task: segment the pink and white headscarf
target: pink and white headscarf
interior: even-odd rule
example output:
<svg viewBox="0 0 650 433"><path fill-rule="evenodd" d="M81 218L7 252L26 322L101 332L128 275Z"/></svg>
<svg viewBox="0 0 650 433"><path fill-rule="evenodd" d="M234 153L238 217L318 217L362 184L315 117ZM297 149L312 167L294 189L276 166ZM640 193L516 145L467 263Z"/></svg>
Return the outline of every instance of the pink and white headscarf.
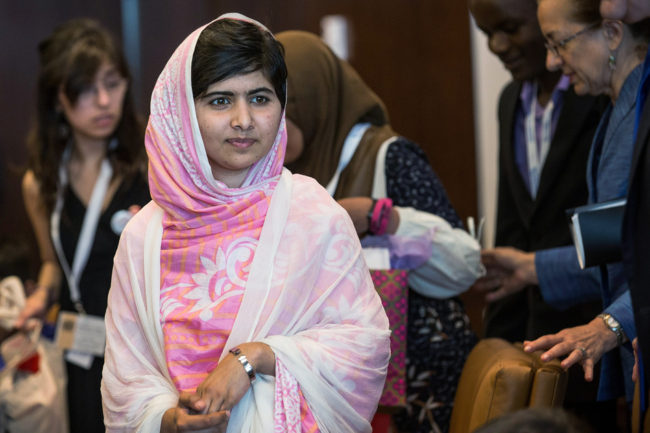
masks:
<svg viewBox="0 0 650 433"><path fill-rule="evenodd" d="M151 114L145 140L149 163L149 178L152 197L175 220L202 215L202 224L209 224L216 218L206 216L212 214L214 207L238 200L263 187L281 174L286 145L286 134L284 113L274 144L265 157L252 166L241 187L231 188L213 178L211 170L199 129L195 111L191 79L192 56L198 39L206 24L190 34L176 50L159 76L151 98ZM267 31L261 24L240 14L225 14L216 19L237 19L253 23Z"/></svg>
<svg viewBox="0 0 650 433"><path fill-rule="evenodd" d="M286 138L283 119L274 146L267 156L251 168L242 187L231 189L213 179L194 113L190 79L192 52L201 29L196 30L180 45L162 72L154 91L146 144L150 159L150 186L154 200L133 217L124 230L116 256L106 318L107 342L102 387L106 431L159 431L162 414L177 403L178 395L166 366L161 315L161 292L167 283L186 281L192 273L205 271L206 262L200 258L230 234L223 226L233 207L261 205L263 226L253 257L240 306L222 355L230 348L247 341L265 342L274 350L278 365L292 377L275 378L262 375L232 410L227 432L268 432L272 425L276 432L295 431L300 419L296 412L298 396L275 392L279 389L291 389L290 382L296 382L322 432L371 432L370 423L383 387L390 352L388 321L361 255L361 246L349 216L314 179L292 174L281 166ZM273 422L283 418L282 426Z"/></svg>

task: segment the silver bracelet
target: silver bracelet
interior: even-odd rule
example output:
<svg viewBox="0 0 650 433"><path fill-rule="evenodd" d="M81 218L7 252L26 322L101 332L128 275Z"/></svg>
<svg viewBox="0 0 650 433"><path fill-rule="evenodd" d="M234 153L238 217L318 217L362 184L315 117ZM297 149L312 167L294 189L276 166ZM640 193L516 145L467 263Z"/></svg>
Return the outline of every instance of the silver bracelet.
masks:
<svg viewBox="0 0 650 433"><path fill-rule="evenodd" d="M229 351L232 355L236 357L243 367L249 378L251 385L255 381L256 377L256 373L254 369L250 363L245 355L241 353L240 347L235 347Z"/></svg>

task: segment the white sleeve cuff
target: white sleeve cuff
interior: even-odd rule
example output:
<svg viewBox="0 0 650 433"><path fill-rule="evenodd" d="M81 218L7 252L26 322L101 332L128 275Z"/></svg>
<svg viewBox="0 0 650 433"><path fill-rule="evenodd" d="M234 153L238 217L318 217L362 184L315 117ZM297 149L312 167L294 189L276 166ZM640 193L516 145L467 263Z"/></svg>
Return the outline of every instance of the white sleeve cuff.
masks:
<svg viewBox="0 0 650 433"><path fill-rule="evenodd" d="M409 273L409 286L421 295L443 299L455 296L467 290L479 276L484 275L485 271L480 259L480 244L464 230L451 227L447 221L436 215L411 208L395 207L400 217L400 222L396 235L410 237L428 236L432 243L432 255L427 262Z"/></svg>

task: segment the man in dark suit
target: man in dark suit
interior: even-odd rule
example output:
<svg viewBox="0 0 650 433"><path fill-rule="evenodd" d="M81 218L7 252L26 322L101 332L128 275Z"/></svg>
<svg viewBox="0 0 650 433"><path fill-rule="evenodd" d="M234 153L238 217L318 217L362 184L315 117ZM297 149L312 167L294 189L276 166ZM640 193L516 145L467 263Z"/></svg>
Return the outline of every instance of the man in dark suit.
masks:
<svg viewBox="0 0 650 433"><path fill-rule="evenodd" d="M648 100L650 89L650 47L645 59L643 75L639 89L635 132L636 136L623 228L623 259L629 283L638 338L638 346L643 361L642 365L646 391L650 382L650 148L650 104ZM601 14L604 18L621 19L629 24L650 18L650 0L601 0Z"/></svg>
<svg viewBox="0 0 650 433"><path fill-rule="evenodd" d="M503 90L500 98L498 115L500 130L499 177L496 231L496 246L512 246L527 252L571 244L571 240L565 210L587 202L586 165L593 135L606 101L589 96L577 96L561 73L548 71L545 67L546 51L537 20L535 0L470 0L470 10L478 26L487 35L489 48L511 73L513 80ZM486 337L500 337L512 341L529 340L588 322L601 311L600 301L596 301L561 311L554 309L543 301L538 287L532 286L516 294L490 304L487 308L484 325ZM566 401L579 412L583 411L580 406L596 400L597 383L585 383L580 369L571 372ZM551 141L544 144L545 133ZM583 409L594 412L591 407Z"/></svg>

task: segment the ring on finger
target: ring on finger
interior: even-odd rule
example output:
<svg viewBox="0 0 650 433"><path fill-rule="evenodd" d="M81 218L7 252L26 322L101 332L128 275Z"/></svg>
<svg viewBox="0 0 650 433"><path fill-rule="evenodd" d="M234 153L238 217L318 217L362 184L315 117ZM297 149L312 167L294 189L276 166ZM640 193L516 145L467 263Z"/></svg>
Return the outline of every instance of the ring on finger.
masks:
<svg viewBox="0 0 650 433"><path fill-rule="evenodd" d="M588 358L587 349L581 346L576 348L581 352L581 354L583 359L584 359Z"/></svg>

